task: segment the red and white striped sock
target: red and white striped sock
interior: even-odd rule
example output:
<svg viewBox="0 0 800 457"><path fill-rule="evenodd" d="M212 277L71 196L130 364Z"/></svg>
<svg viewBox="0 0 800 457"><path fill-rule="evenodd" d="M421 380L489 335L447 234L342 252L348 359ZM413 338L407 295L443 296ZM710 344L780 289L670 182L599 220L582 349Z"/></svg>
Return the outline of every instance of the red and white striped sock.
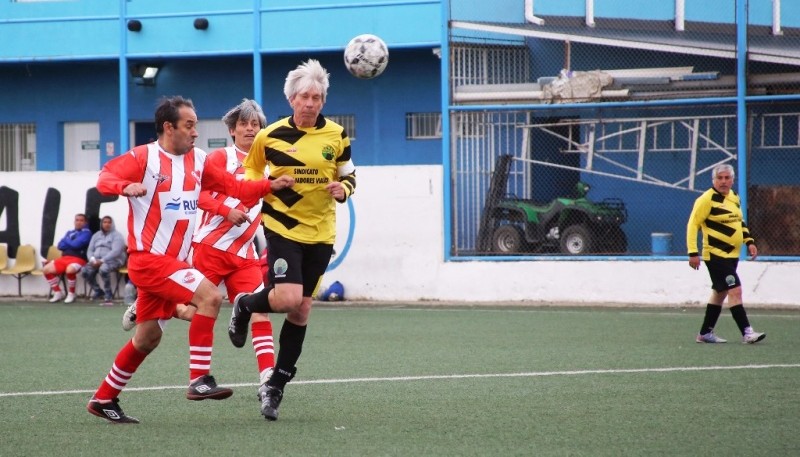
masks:
<svg viewBox="0 0 800 457"><path fill-rule="evenodd" d="M190 357L189 363L190 373L190 382L210 373L212 351L213 347L213 330L216 319L211 317L195 314L190 323L189 330L189 335Z"/></svg>
<svg viewBox="0 0 800 457"><path fill-rule="evenodd" d="M77 275L75 274L71 274L67 273L66 275L67 281L68 293L73 294L74 294L76 289Z"/></svg>
<svg viewBox="0 0 800 457"><path fill-rule="evenodd" d="M262 379L268 375L270 370L274 368L275 363L274 348L273 333L271 321L264 321L260 322L253 322L251 326L252 332L252 342L257 362L260 378L260 383L263 384L268 379Z"/></svg>
<svg viewBox="0 0 800 457"><path fill-rule="evenodd" d="M44 276L51 288L54 293L61 292L59 284L59 280L58 276L50 274L45 274Z"/></svg>
<svg viewBox="0 0 800 457"><path fill-rule="evenodd" d="M137 350L133 345L132 340L129 340L127 344L121 349L117 355L110 371L100 385L94 396L97 400L111 400L117 397L127 384L142 362L144 361L148 354Z"/></svg>

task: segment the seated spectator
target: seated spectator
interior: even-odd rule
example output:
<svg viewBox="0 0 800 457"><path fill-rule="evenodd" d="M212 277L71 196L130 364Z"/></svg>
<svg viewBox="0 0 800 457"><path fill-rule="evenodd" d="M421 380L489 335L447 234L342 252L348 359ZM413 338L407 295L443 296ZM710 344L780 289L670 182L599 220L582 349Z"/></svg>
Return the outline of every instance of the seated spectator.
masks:
<svg viewBox="0 0 800 457"><path fill-rule="evenodd" d="M74 229L68 231L58 244L58 249L62 252L62 256L44 265L43 274L54 294L49 302L54 303L59 301L65 297L59 286L59 279L60 275L66 275L68 290L66 296L65 303L72 303L75 299L75 289L77 274L87 262L87 249L92 236L91 232L87 227L87 219L85 214L76 214L74 220Z"/></svg>
<svg viewBox="0 0 800 457"><path fill-rule="evenodd" d="M126 248L122 234L116 231L113 220L110 216L104 216L101 221L101 228L92 236L87 250L88 262L82 269L81 274L91 288L90 299L94 300L104 297L103 306L113 306L113 293L111 279L111 273L116 271L124 265L126 260ZM97 280L98 272L102 280L103 290L99 286Z"/></svg>

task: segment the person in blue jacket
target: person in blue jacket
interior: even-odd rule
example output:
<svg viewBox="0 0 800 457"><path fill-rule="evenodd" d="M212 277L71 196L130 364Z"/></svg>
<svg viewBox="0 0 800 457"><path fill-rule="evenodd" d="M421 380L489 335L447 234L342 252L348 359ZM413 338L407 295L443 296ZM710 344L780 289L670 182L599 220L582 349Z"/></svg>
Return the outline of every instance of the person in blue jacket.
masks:
<svg viewBox="0 0 800 457"><path fill-rule="evenodd" d="M87 250L92 234L88 227L86 214L75 214L74 223L74 229L68 231L59 242L57 246L61 252L62 256L44 265L43 274L54 294L49 302L54 303L59 301L65 297L64 293L59 286L59 276L66 275L68 291L64 303L72 303L75 299L75 290L77 275L87 262Z"/></svg>

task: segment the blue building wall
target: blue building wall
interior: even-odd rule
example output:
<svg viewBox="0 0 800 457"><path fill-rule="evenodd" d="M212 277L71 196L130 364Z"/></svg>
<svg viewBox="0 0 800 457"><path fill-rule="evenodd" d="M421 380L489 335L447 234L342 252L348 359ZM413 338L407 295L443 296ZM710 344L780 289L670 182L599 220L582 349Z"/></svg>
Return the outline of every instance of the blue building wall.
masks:
<svg viewBox="0 0 800 457"><path fill-rule="evenodd" d="M430 51L441 43L441 2L424 0L389 2L359 0L344 2L327 0L302 1L204 0L190 2L155 0L81 0L68 2L26 3L0 2L0 112L0 123L35 122L37 139L37 170L63 170L63 122L100 122L100 144L114 142L117 156L128 148L120 142L120 110L126 111L129 121L151 121L158 97L179 94L194 100L200 119L217 119L244 97L255 98L257 77L264 110L271 120L291 113L282 91L285 74L307 58L318 58L331 74L331 87L324 113L356 116L354 151L358 165L441 164L441 140L406 140L404 115L411 112L439 112L441 108L439 82L440 62ZM345 70L341 52L351 37L361 33L377 33L390 47L390 65L382 76L369 81L355 79ZM124 64L156 63L162 66L154 86L138 86L125 74L127 107L120 107L120 58ZM200 16L209 20L208 30L196 30L192 23ZM141 22L141 31L129 31L126 25L132 18ZM260 66L254 67L254 56L261 58ZM101 163L111 159L102 153ZM411 22L415 27L396 27Z"/></svg>
<svg viewBox="0 0 800 457"><path fill-rule="evenodd" d="M331 87L324 113L356 115L357 132L353 154L358 165L438 164L442 162L441 140L406 140L404 115L409 112L441 112L440 62L430 50L441 45L445 23L440 0L225 0L80 0L40 3L0 2L0 123L36 123L38 170L60 170L64 167L62 128L64 122L100 122L100 143L116 142L118 155L126 148L120 145L120 58L125 62L157 61L163 65L155 86L139 86L127 80L127 115L131 121L151 122L156 101L160 96L180 94L193 99L201 119L217 119L244 97L254 98L257 83L263 91L262 104L270 120L291 112L282 92L285 74L306 58L318 58L331 73ZM645 250L651 232L682 233L685 214L696 194L653 187L646 192L626 181L582 175L593 187L591 198L623 197L637 223L636 232L628 232L633 250ZM376 33L391 47L390 63L384 75L366 82L349 76L342 63L341 51L349 39L358 33ZM664 53L626 54L596 46L589 52L601 62L622 67L692 65L699 71L735 72L735 61ZM449 0L449 11L453 20L523 23L525 15L523 0ZM675 2L658 0L595 1L595 17L673 20ZM796 184L789 153L752 152L749 181L754 184ZM503 36L505 40L524 42L530 47L534 75L555 75L561 69L565 51L561 42ZM686 0L687 21L733 22L735 13L733 0ZM584 0L535 0L535 15L584 15ZM771 2L750 0L749 19L752 24L771 24ZM800 2L782 1L782 26L800 26ZM656 160L677 174L686 168L686 158L665 154ZM191 25L198 16L210 20L208 30L197 30ZM674 214L665 214L657 201L676 201ZM133 33L125 27L128 19L140 20L143 30ZM260 56L259 81L254 81L254 56ZM760 71L765 64L755 63L750 68ZM775 66L769 71L795 71ZM666 226L654 221L675 221Z"/></svg>
<svg viewBox="0 0 800 457"><path fill-rule="evenodd" d="M263 107L269 119L289 115L291 111L283 93L285 74L309 57L318 58L331 74L331 85L324 113L356 116L357 135L353 145L356 163L360 165L441 164L441 140L406 140L405 135L405 115L409 112L439 112L438 59L428 50L405 49L391 52L391 63L384 74L373 80L359 80L345 70L340 52L321 52L298 54L276 54L263 58ZM103 62L65 62L18 64L0 64L0 123L35 122L37 134L37 166L39 170L63 170L63 149L62 126L64 122L100 122L100 143L115 142L119 154L118 71L116 62ZM218 119L243 98L253 98L252 63L249 57L231 56L223 58L177 59L164 64L155 86L141 86L129 83L129 116L132 121L152 121L155 104L160 97L167 95L182 95L193 99L200 119ZM102 154L102 162L111 159Z"/></svg>

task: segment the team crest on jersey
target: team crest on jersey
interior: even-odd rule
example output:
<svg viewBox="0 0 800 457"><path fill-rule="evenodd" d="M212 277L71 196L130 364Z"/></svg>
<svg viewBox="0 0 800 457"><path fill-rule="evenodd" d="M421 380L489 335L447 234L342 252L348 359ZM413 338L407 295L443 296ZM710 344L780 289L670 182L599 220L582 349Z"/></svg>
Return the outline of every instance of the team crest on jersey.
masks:
<svg viewBox="0 0 800 457"><path fill-rule="evenodd" d="M200 184L201 182L200 176L197 170L193 170L191 173L192 178L193 177L197 184Z"/></svg>
<svg viewBox="0 0 800 457"><path fill-rule="evenodd" d="M327 145L323 148L322 153L322 155L324 159L329 160L333 160L334 158L334 150L331 146Z"/></svg>
<svg viewBox="0 0 800 457"><path fill-rule="evenodd" d="M169 176L162 174L158 173L154 173L152 177L160 184L168 180L169 180Z"/></svg>
<svg viewBox="0 0 800 457"><path fill-rule="evenodd" d="M182 283L189 284L196 282L196 278L192 272L193 271L187 271L182 279Z"/></svg>

